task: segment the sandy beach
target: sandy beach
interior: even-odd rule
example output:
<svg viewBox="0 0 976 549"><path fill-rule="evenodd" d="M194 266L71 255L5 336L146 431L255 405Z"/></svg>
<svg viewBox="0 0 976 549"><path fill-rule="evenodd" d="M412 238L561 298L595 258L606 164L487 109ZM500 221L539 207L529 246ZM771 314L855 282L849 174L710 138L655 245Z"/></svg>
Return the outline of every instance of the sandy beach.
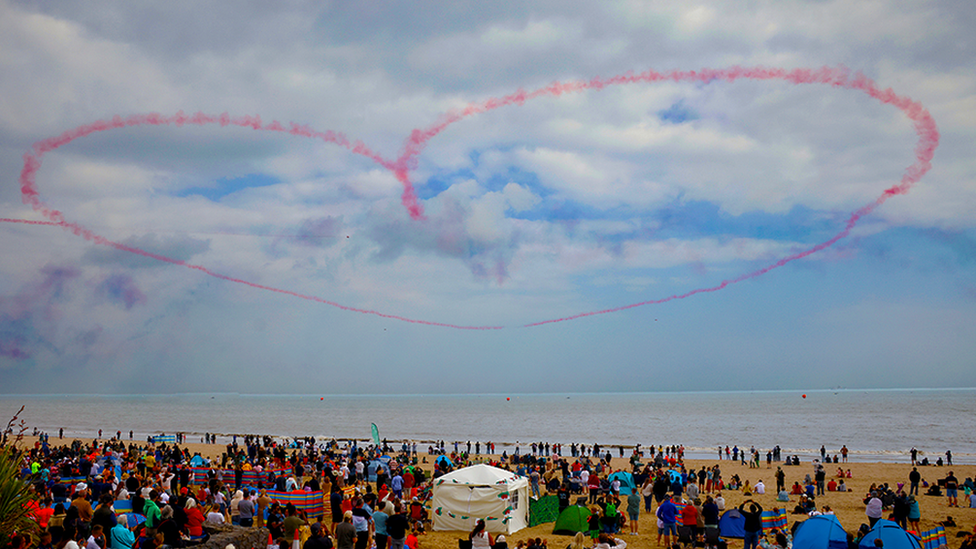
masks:
<svg viewBox="0 0 976 549"><path fill-rule="evenodd" d="M846 530L853 532L863 523L868 522L863 501L871 484L887 483L893 487L902 482L908 487L908 475L912 468L909 463L850 463L826 466L828 482L839 466L851 470L852 478L845 480L850 489L847 493L829 492L817 498L817 506L829 505ZM698 469L704 466L720 465L724 480L735 474L752 485L761 480L767 485L767 494L750 496L767 510L777 507L786 507L789 524L805 519L805 515L790 514L799 496L791 496L791 503L776 502L774 473L778 464L774 462L769 469L763 461L758 469L727 460L685 460L686 467ZM922 532L934 527L951 515L958 527L946 527L950 547L958 547L957 532L972 532L976 523L976 509L970 509L960 489L960 508L950 508L946 497L925 496L923 488L918 498L922 517L920 523ZM642 511L639 522L639 535L619 534L631 548L644 549L656 546L656 518ZM518 541L538 537L548 539L550 548L560 549L568 545L570 537L551 535L553 525L548 523L524 529L508 537L508 545L513 548ZM976 475L976 466L965 466L949 467L918 467L923 479L931 483L946 476L951 469L960 481ZM467 534L459 532L428 532L421 540L421 549L456 549L457 539ZM797 481L802 482L806 474L813 474L812 464L808 461L796 466L783 466L787 488ZM191 442L183 445L192 453L198 453L211 459L218 459L225 449L223 445ZM748 498L739 491L725 490L726 508L736 507ZM615 456L611 462L614 469L630 470L626 459ZM433 456L421 452L421 465L428 470L432 470ZM742 540L730 538L730 547L742 547ZM25 437L23 445L34 444L34 437ZM67 438L60 442L52 437L51 444L70 443Z"/></svg>

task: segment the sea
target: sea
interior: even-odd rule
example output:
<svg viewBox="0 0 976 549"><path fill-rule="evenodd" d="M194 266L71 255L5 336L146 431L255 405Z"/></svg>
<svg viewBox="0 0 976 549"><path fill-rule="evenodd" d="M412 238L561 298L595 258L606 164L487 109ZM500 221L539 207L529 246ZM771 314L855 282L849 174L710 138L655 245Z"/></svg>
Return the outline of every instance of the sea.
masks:
<svg viewBox="0 0 976 549"><path fill-rule="evenodd" d="M909 389L780 391L606 393L346 395L190 394L154 395L0 395L0 418L4 422L24 406L21 416L30 434L36 429L56 439L61 428L66 437L89 439L101 429L106 437L119 431L144 442L147 436L182 432L194 443L206 433L215 433L222 445L243 434L363 441L370 440L372 424L376 424L381 438L391 441L416 441L421 450L442 439L451 450L454 442L494 442L497 452L528 451L530 442L563 443L566 454L571 443L607 445L617 456L621 445L628 451L634 446L684 445L688 458L718 459L718 447L758 448L762 453L779 444L784 455L817 458L822 444L831 456L847 445L851 461L908 462L912 446L933 462L950 450L955 464L976 464L976 388L958 389Z"/></svg>

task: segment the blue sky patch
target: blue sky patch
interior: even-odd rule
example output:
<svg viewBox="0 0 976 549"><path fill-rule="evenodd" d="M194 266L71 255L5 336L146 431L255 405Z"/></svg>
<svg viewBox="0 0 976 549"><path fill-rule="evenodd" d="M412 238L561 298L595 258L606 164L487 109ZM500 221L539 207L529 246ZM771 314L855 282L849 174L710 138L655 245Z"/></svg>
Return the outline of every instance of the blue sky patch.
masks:
<svg viewBox="0 0 976 549"><path fill-rule="evenodd" d="M657 113L658 117L664 122L675 124L680 124L689 121L696 120L700 117L698 113L686 105L683 99L671 105L668 109L662 110Z"/></svg>
<svg viewBox="0 0 976 549"><path fill-rule="evenodd" d="M275 185L281 182L278 178L265 174L258 173L236 177L219 179L214 181L212 186L201 186L182 189L173 194L178 197L201 196L216 203L227 196L245 189L263 187Z"/></svg>

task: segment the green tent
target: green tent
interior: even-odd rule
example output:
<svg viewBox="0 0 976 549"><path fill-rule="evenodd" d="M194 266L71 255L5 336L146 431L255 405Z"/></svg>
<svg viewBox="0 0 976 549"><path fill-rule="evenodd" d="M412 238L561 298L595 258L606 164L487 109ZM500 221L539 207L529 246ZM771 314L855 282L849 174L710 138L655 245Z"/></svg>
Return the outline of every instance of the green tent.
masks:
<svg viewBox="0 0 976 549"><path fill-rule="evenodd" d="M529 526L533 527L543 523L554 522L559 514L558 507L558 499L556 496L548 495L537 499L530 499L530 514Z"/></svg>
<svg viewBox="0 0 976 549"><path fill-rule="evenodd" d="M556 520L553 532L554 535L565 535L572 536L579 532L588 532L588 520L591 514L589 510L585 507L576 505L571 505L561 512Z"/></svg>

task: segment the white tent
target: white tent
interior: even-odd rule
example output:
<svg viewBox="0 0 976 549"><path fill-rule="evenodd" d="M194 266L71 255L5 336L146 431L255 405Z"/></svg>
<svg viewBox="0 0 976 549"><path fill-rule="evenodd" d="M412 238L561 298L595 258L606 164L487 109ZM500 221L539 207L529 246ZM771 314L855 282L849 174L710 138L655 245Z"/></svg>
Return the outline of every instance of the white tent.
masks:
<svg viewBox="0 0 976 549"><path fill-rule="evenodd" d="M478 519L485 519L487 531L494 533L511 534L528 526L529 500L528 479L492 466L480 464L458 470L435 479L432 492L433 529L439 531L471 531Z"/></svg>

